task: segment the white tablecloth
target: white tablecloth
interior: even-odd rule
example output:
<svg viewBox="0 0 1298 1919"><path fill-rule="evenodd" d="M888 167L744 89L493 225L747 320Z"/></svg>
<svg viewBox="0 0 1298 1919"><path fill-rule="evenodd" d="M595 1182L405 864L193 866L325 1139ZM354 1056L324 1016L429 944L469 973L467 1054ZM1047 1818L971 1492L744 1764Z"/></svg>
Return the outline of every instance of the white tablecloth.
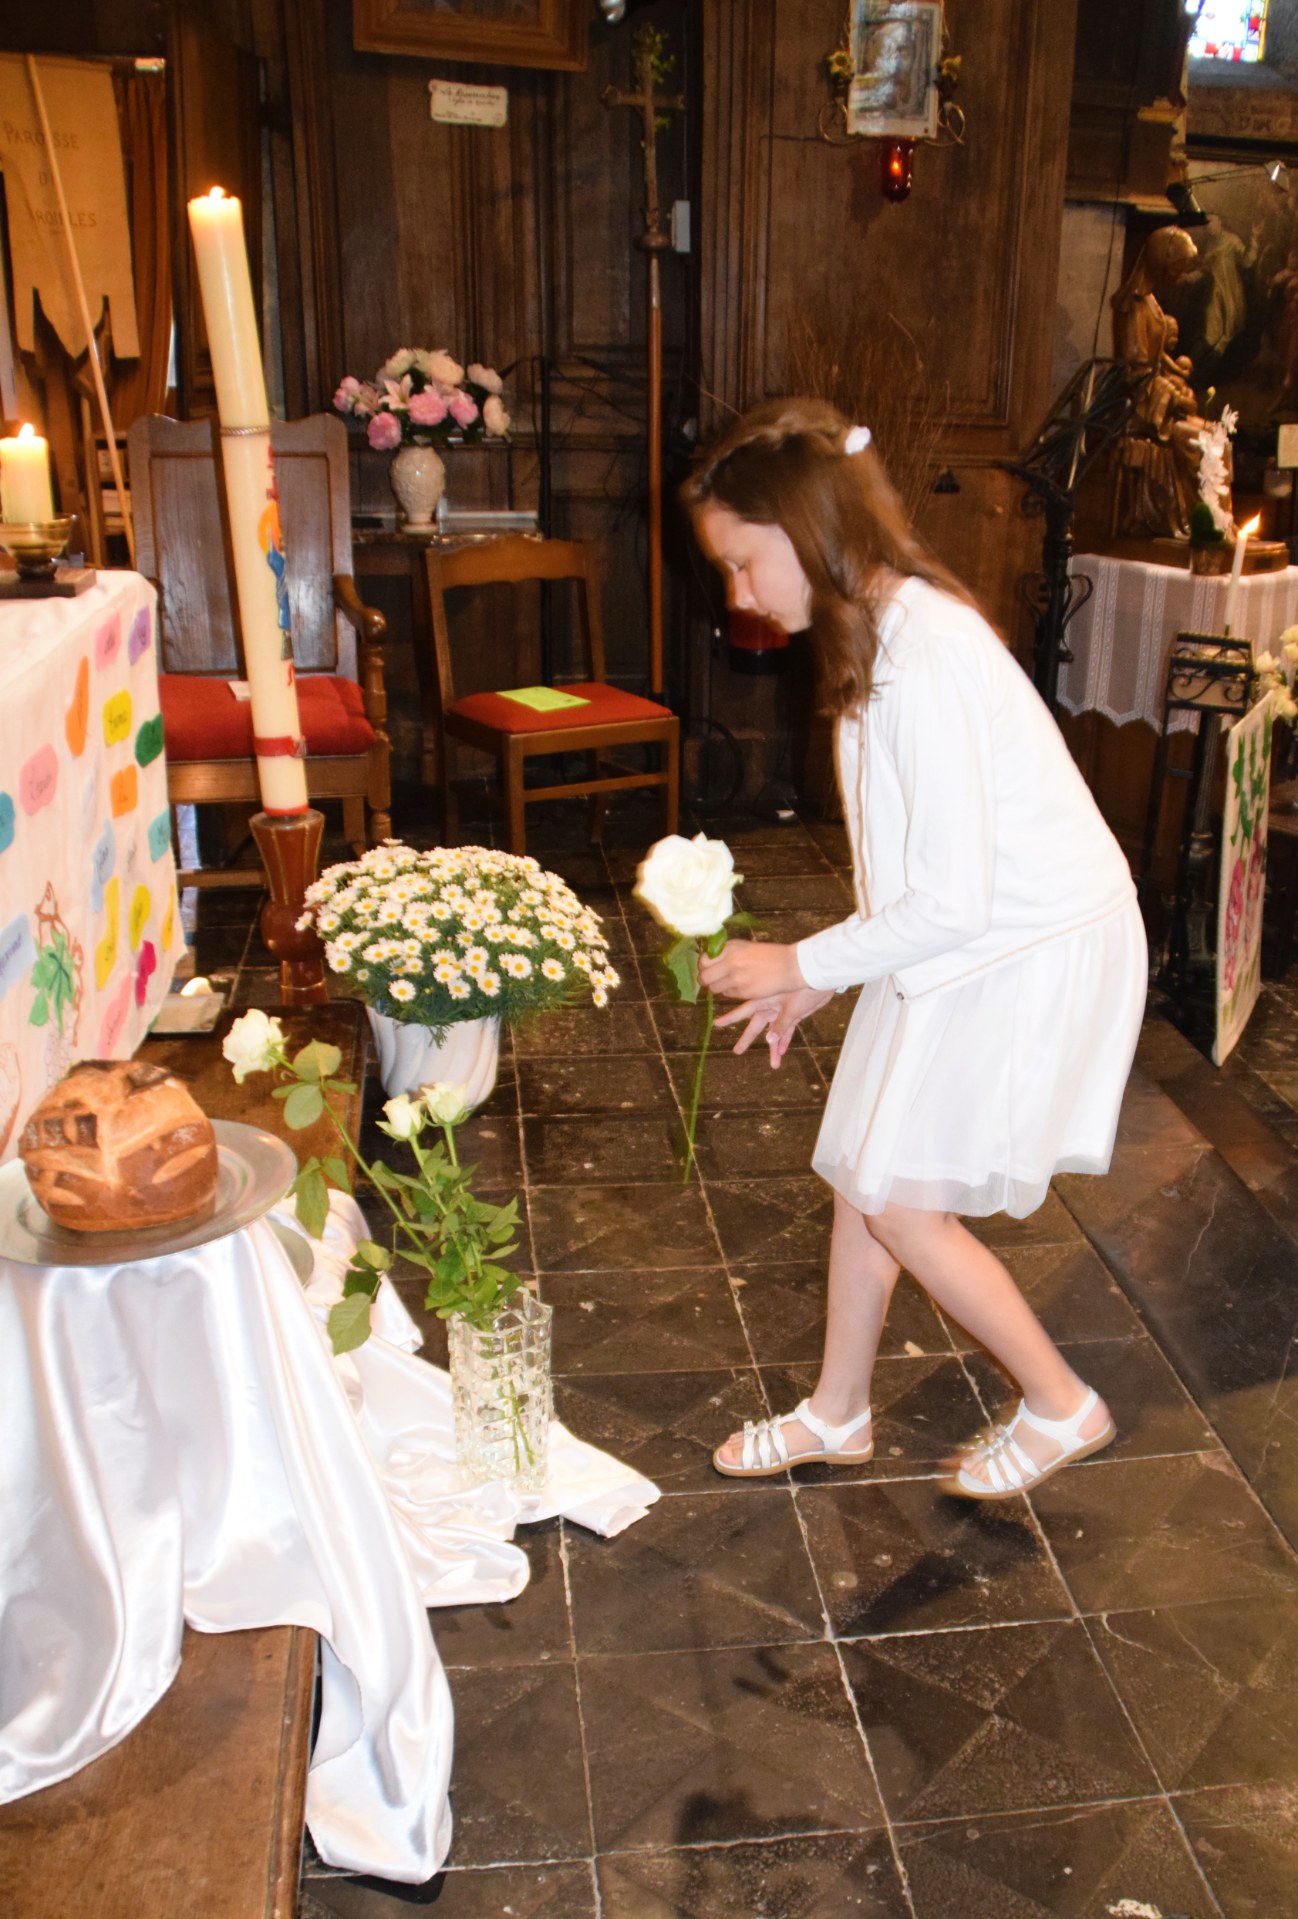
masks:
<svg viewBox="0 0 1298 1919"><path fill-rule="evenodd" d="M1091 598L1067 627L1066 643L1075 658L1061 669L1058 686L1059 704L1072 713L1096 710L1118 725L1140 720L1156 729L1160 726L1168 653L1178 632L1221 633L1228 579L1221 576L1194 576L1186 569L1084 554L1074 557L1069 572L1091 578L1096 586ZM1255 651L1274 650L1281 630L1298 621L1298 567L1278 572L1243 576L1238 586L1234 619L1235 637L1251 639ZM1194 725L1193 714L1173 714L1172 731Z"/></svg>
<svg viewBox="0 0 1298 1919"><path fill-rule="evenodd" d="M420 1337L394 1291L385 1285L370 1342L335 1362L322 1323L364 1222L352 1201L338 1195L305 1292L280 1234L298 1229L287 1209L192 1252L128 1266L37 1269L0 1260L0 1514L0 1802L64 1779L125 1737L169 1686L179 1663L183 1622L205 1632L298 1623L322 1636L322 1713L308 1781L307 1822L321 1857L336 1867L419 1883L443 1865L450 1840L451 1703L424 1606L512 1598L528 1581L527 1556L510 1541L516 1523L560 1512L609 1535L636 1520L659 1495L650 1482L554 1426L548 1487L538 1495L516 1496L500 1485L464 1490L453 1465L448 1379L412 1355Z"/></svg>
<svg viewBox="0 0 1298 1919"><path fill-rule="evenodd" d="M0 1161L12 1155L25 1114L77 1058L129 1058L147 1030L169 983L182 938L178 922L157 681L156 595L139 574L104 572L84 595L0 603Z"/></svg>

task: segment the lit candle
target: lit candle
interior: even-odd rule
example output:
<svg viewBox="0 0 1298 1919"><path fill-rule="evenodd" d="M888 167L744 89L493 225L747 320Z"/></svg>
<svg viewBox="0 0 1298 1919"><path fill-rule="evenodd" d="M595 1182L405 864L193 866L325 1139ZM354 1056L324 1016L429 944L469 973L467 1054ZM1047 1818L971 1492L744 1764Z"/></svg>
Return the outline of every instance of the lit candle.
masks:
<svg viewBox="0 0 1298 1919"><path fill-rule="evenodd" d="M1242 576L1245 554L1249 539L1260 527L1261 519L1260 514L1237 530L1231 573L1226 598L1223 622L1223 629L1228 635L1234 631L1232 623L1239 582Z"/></svg>
<svg viewBox="0 0 1298 1919"><path fill-rule="evenodd" d="M6 524L15 525L50 522L55 518L50 478L47 441L36 434L31 424L23 424L16 437L0 441L0 511Z"/></svg>
<svg viewBox="0 0 1298 1919"><path fill-rule="evenodd" d="M301 813L308 805L305 761L294 682L277 506L270 450L269 414L239 200L217 188L187 204L216 389L233 556L262 802L268 814Z"/></svg>

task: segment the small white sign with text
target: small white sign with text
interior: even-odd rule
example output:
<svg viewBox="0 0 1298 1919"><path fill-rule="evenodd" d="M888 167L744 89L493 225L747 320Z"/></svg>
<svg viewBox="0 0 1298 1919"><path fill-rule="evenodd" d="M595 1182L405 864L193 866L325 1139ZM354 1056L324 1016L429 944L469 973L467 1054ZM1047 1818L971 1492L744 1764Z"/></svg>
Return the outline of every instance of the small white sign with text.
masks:
<svg viewBox="0 0 1298 1919"><path fill-rule="evenodd" d="M442 123L494 127L503 127L507 121L508 93L505 87L478 85L434 79L429 81L431 119Z"/></svg>

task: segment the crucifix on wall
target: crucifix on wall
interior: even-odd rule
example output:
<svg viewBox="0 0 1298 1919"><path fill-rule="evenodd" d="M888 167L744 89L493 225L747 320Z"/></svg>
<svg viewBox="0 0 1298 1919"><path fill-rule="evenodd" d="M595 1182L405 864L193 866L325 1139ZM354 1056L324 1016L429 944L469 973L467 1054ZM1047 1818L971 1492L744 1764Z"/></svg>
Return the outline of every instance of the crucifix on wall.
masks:
<svg viewBox="0 0 1298 1919"><path fill-rule="evenodd" d="M661 222L655 144L661 116L685 109L684 95L659 93L655 89L673 63L664 56L664 36L643 24L633 37L637 91L606 87L602 99L607 107L628 107L641 114L644 181L644 225L635 242L647 255L647 422L650 697L662 699L663 679L662 453L662 314L659 254L671 246L671 239Z"/></svg>

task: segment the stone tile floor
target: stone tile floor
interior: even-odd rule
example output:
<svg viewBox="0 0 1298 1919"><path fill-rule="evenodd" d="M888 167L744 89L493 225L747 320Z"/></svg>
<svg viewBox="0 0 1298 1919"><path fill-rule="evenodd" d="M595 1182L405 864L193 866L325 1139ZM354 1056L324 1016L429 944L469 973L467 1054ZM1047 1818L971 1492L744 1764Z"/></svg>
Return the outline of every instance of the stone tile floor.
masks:
<svg viewBox="0 0 1298 1919"><path fill-rule="evenodd" d="M1270 986L1237 1053L1220 1072L1160 1016L1150 1014L1109 1178L1062 1177L1036 1217L982 1222L1054 1335L1115 1407L1118 1444L1022 1500L980 1508L948 1499L934 1485L940 1457L1010 1396L994 1365L904 1280L878 1365L876 1459L858 1471L809 1468L750 1486L722 1481L708 1452L743 1416L786 1407L813 1381L830 1205L806 1164L848 1003L817 1016L777 1077L762 1058L713 1057L705 1097L698 1180L683 1188L673 1161L698 1017L664 999L652 961L660 936L629 891L654 820L629 806L611 816L605 851L587 847L574 812L533 829L530 847L605 915L624 982L609 1011L562 1014L513 1035L492 1100L470 1125L485 1185L526 1194L528 1264L556 1309L557 1410L574 1431L655 1477L664 1497L642 1522L610 1542L558 1521L524 1532L533 1580L512 1605L433 1614L458 1713L451 1869L422 1889L336 1875L307 1853L301 1919L384 1919L433 1905L449 1919L1022 1919L1275 1918L1298 1912L1298 1088L1298 986ZM848 909L845 844L834 826L712 820L747 877L742 902L789 938ZM195 966L228 979L238 1003L274 1004L276 980L252 927L253 895L188 898ZM428 1357L444 1354L442 1328L428 1321Z"/></svg>

